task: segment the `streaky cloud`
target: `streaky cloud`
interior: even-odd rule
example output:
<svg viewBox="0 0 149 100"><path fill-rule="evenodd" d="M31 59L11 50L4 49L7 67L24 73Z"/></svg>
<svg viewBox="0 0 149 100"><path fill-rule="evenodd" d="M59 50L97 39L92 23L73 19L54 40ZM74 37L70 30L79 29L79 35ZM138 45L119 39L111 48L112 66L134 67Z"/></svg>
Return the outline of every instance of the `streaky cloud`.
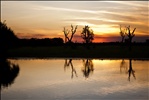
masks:
<svg viewBox="0 0 149 100"><path fill-rule="evenodd" d="M59 7L47 7L41 6L37 6L37 7L33 9L38 10L51 10L62 11L75 12L86 13L97 14L98 12L91 10L86 10L72 9Z"/></svg>

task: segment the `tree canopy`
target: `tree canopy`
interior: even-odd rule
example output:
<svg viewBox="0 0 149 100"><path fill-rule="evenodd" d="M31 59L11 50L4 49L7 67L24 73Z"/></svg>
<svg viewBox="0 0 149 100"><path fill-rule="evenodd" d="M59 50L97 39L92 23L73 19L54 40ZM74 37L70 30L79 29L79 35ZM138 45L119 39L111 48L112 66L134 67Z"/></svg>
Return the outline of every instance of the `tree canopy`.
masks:
<svg viewBox="0 0 149 100"><path fill-rule="evenodd" d="M92 40L94 40L94 33L92 29L88 29L91 28L89 26L85 26L82 31L81 36L85 42L86 43L92 43Z"/></svg>
<svg viewBox="0 0 149 100"><path fill-rule="evenodd" d="M0 40L1 46L6 46L4 47L8 46L6 47L13 46L15 44L18 39L18 37L14 34L13 30L6 25L5 20L4 22L0 22L1 29L0 36Z"/></svg>

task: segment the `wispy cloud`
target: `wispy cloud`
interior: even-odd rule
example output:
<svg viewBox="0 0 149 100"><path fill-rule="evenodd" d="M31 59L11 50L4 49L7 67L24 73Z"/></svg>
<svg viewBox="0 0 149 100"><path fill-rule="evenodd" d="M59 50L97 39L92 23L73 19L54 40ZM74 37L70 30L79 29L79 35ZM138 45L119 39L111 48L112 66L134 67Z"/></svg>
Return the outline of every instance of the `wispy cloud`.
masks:
<svg viewBox="0 0 149 100"><path fill-rule="evenodd" d="M119 26L120 24L125 27L125 26L129 25L133 28L136 27L137 29L135 32L136 36L139 35L148 35L149 31L148 28L149 30L148 20L149 20L148 16L149 10L148 1L56 1L20 1L22 2L16 1L10 2L2 1L2 10L1 15L2 15L1 19L3 20L7 20L9 26L13 28L13 30L14 28L16 33L21 33L40 34L49 35L49 37L57 36L61 36L61 33L63 36L63 27L70 26L70 24L76 25L80 25L79 26L76 33L81 34L79 33L85 25L89 25L94 31L95 35L115 36L119 36Z"/></svg>
<svg viewBox="0 0 149 100"><path fill-rule="evenodd" d="M48 7L40 6L36 6L38 7L34 8L34 10L49 10L62 11L75 12L86 13L97 14L98 12L91 10L87 10L73 9L68 8L56 7Z"/></svg>

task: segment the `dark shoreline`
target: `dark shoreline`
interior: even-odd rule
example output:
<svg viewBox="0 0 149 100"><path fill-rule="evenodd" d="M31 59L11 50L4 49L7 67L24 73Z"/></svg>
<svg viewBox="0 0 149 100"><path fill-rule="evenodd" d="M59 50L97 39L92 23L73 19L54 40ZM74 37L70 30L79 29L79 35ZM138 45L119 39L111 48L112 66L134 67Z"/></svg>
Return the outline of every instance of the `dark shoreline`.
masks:
<svg viewBox="0 0 149 100"><path fill-rule="evenodd" d="M81 58L102 59L110 59L108 58L117 59L149 59L149 46L133 46L131 51L127 48L129 47L123 46L112 45L109 45L105 46L100 46L92 47L89 49L84 48L86 47L78 46L74 48L62 46L58 46L44 47L21 47L17 48L9 49L7 53L7 58L27 58L25 57L30 58Z"/></svg>
<svg viewBox="0 0 149 100"><path fill-rule="evenodd" d="M41 59L45 60L52 59L56 60L59 59L71 59L75 60L86 59L93 59L98 60L96 59L101 60L120 60L118 59L130 60L128 59L137 60L148 61L149 59L149 58L85 58L77 57L79 58L75 57L9 57L6 59L12 59L16 60L19 59L24 60L28 60Z"/></svg>

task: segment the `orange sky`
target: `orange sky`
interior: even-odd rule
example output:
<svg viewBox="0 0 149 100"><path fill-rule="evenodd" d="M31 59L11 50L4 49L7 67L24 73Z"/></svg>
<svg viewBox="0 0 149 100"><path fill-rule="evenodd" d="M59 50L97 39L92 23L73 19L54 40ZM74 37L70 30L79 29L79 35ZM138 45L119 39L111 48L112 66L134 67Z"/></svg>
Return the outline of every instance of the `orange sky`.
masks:
<svg viewBox="0 0 149 100"><path fill-rule="evenodd" d="M144 38L144 42L148 37L149 31L148 9L149 7L148 5L148 1L1 1L1 21L7 20L6 21L7 25L12 28L17 36L21 38L43 38L64 37L63 32L63 27L70 29L70 25L78 25L78 27L77 31L73 40L78 42L82 41L79 36L82 29L85 25L89 25L91 29L93 29L95 35L95 39L94 42L120 41L119 32L119 25L122 25L124 27L129 25L133 28L132 29L136 27L137 28L135 32L136 36L136 41L138 41L137 37L142 37L142 38L141 42Z"/></svg>

